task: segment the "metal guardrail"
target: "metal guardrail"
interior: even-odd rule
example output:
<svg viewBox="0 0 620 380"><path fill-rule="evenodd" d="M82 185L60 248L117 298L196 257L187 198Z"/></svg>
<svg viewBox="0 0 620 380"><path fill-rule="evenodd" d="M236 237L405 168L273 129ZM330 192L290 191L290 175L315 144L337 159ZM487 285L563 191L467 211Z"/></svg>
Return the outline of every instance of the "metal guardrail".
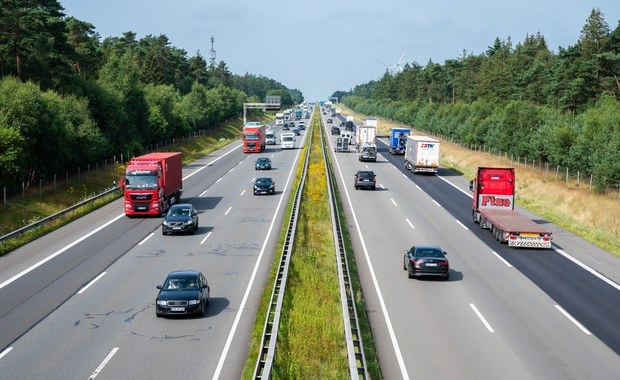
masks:
<svg viewBox="0 0 620 380"><path fill-rule="evenodd" d="M344 244L342 228L335 193L335 181L332 168L328 161L326 154L325 144L323 142L323 155L327 177L327 182L332 220L334 239L336 246L336 252L341 299L343 304L342 308L349 365L351 379L367 379L368 376L357 312L355 304L354 293L350 279L346 249ZM321 139L323 141L326 130L322 128Z"/></svg>
<svg viewBox="0 0 620 380"><path fill-rule="evenodd" d="M295 192L291 213L289 220L285 239L276 276L273 287L266 319L264 325L259 354L253 377L255 379L270 379L273 362L276 352L276 347L278 330L286 286L291 255L294 243L295 236L301 197L304 186L310 155L308 149L303 167L301 179ZM311 146L312 135L311 134L308 143Z"/></svg>
<svg viewBox="0 0 620 380"><path fill-rule="evenodd" d="M43 225L47 223L65 215L83 206L93 202L116 191L120 189L120 186L115 186L99 194L78 203L68 208L51 215L19 229L11 232L10 233L0 237L0 243Z"/></svg>

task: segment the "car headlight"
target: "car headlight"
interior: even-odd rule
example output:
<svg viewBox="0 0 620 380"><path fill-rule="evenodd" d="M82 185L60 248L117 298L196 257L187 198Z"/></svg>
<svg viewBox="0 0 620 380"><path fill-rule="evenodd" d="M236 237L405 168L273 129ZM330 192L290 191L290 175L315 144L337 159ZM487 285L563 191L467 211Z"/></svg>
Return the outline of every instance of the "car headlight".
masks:
<svg viewBox="0 0 620 380"><path fill-rule="evenodd" d="M165 300L157 300L157 305L162 306L167 306L167 301Z"/></svg>
<svg viewBox="0 0 620 380"><path fill-rule="evenodd" d="M170 225L165 219L162 223L164 226L169 227Z"/></svg>
<svg viewBox="0 0 620 380"><path fill-rule="evenodd" d="M188 305L195 305L200 304L200 299L196 299L192 300L189 300Z"/></svg>
<svg viewBox="0 0 620 380"><path fill-rule="evenodd" d="M193 224L193 220L191 219L183 223L186 225L191 225Z"/></svg>

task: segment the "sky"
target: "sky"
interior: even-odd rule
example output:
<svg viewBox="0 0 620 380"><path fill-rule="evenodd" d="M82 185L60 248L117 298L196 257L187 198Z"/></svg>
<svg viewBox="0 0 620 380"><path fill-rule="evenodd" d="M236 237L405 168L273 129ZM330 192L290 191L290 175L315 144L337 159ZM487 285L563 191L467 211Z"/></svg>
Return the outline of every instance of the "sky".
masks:
<svg viewBox="0 0 620 380"><path fill-rule="evenodd" d="M357 85L381 78L388 66L415 62L424 66L430 61L443 64L445 60L459 58L464 50L469 54L482 54L498 38L504 40L511 39L514 45L524 40L526 36L540 33L545 39L550 50L557 53L559 47L565 48L575 44L593 8L600 9L611 31L618 27L620 19L620 0L523 0L517 1L495 0L315 0L311 1L277 0L60 0L66 15L91 23L102 38L117 37L128 31L136 33L138 39L148 35L166 35L172 46L185 50L190 58L198 52L207 60L213 35L217 62L224 61L233 74L243 75L247 73L271 78L291 89L299 89L307 101L327 100L336 90L349 91Z"/></svg>

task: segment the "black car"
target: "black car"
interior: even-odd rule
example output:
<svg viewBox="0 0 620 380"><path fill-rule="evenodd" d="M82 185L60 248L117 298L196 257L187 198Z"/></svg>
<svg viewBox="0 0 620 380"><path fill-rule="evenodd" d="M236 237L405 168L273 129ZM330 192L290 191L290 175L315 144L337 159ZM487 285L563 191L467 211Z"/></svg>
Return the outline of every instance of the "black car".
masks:
<svg viewBox="0 0 620 380"><path fill-rule="evenodd" d="M275 194L275 182L272 178L266 177L258 177L253 182L253 195L262 194Z"/></svg>
<svg viewBox="0 0 620 380"><path fill-rule="evenodd" d="M340 135L340 131L341 131L339 127L337 126L332 126L331 129L331 134L334 135Z"/></svg>
<svg viewBox="0 0 620 380"><path fill-rule="evenodd" d="M354 186L356 190L360 188L366 188L374 190L376 189L376 176L372 170L358 170L355 175L354 182Z"/></svg>
<svg viewBox="0 0 620 380"><path fill-rule="evenodd" d="M198 228L198 213L193 205L188 203L189 204L176 204L170 207L162 222L162 235L177 233L189 233L193 234Z"/></svg>
<svg viewBox="0 0 620 380"><path fill-rule="evenodd" d="M440 277L446 280L449 278L449 263L445 256L447 253L438 246L430 245L426 245L422 246L414 246L405 252L403 265L403 269L408 271L408 277L411 278L422 276L435 276Z"/></svg>
<svg viewBox="0 0 620 380"><path fill-rule="evenodd" d="M162 285L158 285L156 289L160 289L156 299L156 316L160 317L164 316L193 314L203 316L207 305L209 304L210 290L206 277L201 272L190 270L176 271L169 273Z"/></svg>
<svg viewBox="0 0 620 380"><path fill-rule="evenodd" d="M333 123L333 120L330 118L328 118L326 121L326 123L331 123L329 124Z"/></svg>
<svg viewBox="0 0 620 380"><path fill-rule="evenodd" d="M258 158L255 162L255 170L271 170L272 167L270 158L265 157L260 157L262 158Z"/></svg>
<svg viewBox="0 0 620 380"><path fill-rule="evenodd" d="M289 130L289 124L287 123L285 123L282 128L282 130Z"/></svg>

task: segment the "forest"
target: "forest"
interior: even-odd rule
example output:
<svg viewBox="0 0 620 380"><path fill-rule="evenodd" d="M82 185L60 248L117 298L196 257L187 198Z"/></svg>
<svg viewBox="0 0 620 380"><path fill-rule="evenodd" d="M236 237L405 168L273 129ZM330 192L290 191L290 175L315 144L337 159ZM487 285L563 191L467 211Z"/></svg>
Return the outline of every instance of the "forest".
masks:
<svg viewBox="0 0 620 380"><path fill-rule="evenodd" d="M135 155L143 153L148 146L209 129L243 113L243 102L264 102L268 95L280 96L283 107L302 102L304 97L299 90L290 89L273 79L253 74L233 75L224 62L209 62L197 51L192 57L183 49L173 46L165 35L148 35L139 39L135 33L128 31L121 36L101 38L92 24L66 15L60 3L55 0L0 0L0 128L0 188L8 189L9 195L42 179L48 179L55 174L62 175L66 170L102 160L118 154Z"/></svg>
<svg viewBox="0 0 620 380"><path fill-rule="evenodd" d="M476 55L463 51L460 56L440 64L429 61L424 67L414 62L405 66L402 71L394 72L388 71L379 79L355 86L351 91L338 91L332 94L350 108L361 113L384 117L410 125L419 130L458 142L467 147L482 147L486 150L555 167L569 168L573 172L592 175L595 191L602 192L620 187L620 21L612 31L600 10L594 8L587 18L576 43L553 54L541 33L527 35L523 42L513 44L513 40L496 38L484 53Z"/></svg>

